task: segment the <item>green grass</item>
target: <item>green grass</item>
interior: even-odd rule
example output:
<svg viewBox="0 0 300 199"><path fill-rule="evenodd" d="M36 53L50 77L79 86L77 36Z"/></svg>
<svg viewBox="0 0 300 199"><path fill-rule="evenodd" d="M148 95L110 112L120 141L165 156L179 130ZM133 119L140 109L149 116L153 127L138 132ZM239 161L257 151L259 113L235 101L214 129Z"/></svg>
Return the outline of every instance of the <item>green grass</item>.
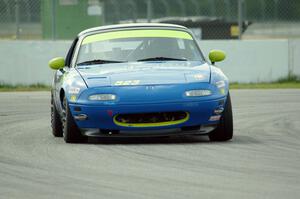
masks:
<svg viewBox="0 0 300 199"><path fill-rule="evenodd" d="M297 88L298 90L300 87L300 77L292 74L291 73L288 77L282 78L281 78L277 81L269 83L263 83L265 82L257 83L231 83L230 86L231 89L289 89L287 88L293 89Z"/></svg>
<svg viewBox="0 0 300 199"><path fill-rule="evenodd" d="M13 85L0 83L0 92L21 91L50 91L50 88L52 87L42 84L37 83L39 84L23 85L19 84L17 85Z"/></svg>
<svg viewBox="0 0 300 199"><path fill-rule="evenodd" d="M300 89L300 81L299 83L295 82L287 82L283 83L234 83L230 84L230 89Z"/></svg>

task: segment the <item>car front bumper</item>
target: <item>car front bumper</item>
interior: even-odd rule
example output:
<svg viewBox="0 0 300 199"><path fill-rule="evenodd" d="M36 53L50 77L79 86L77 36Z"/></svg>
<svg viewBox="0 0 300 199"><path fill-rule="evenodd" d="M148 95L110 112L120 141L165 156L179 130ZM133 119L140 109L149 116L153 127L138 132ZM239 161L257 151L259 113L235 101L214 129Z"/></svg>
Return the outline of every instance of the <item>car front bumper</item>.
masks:
<svg viewBox="0 0 300 199"><path fill-rule="evenodd" d="M75 120L77 125L83 134L89 136L122 136L126 137L135 136L160 136L171 135L202 134L206 134L215 129L219 121L220 115L216 118L215 110L223 106L226 97L214 99L188 102L166 103L154 103L122 105L90 105L70 103L70 109ZM163 112L171 112L174 111L183 111L189 113L189 119L180 124L157 126L146 127L141 126L137 127L129 126L121 126L116 123L113 118L119 114L144 113ZM86 115L86 118L77 119L82 115Z"/></svg>

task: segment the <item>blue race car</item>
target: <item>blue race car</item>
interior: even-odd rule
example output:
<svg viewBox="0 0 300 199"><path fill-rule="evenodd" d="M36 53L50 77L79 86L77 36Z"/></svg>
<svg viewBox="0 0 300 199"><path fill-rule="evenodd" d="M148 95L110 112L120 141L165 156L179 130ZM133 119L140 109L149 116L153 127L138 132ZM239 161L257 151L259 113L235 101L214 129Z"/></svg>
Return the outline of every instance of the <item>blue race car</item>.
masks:
<svg viewBox="0 0 300 199"><path fill-rule="evenodd" d="M51 115L52 131L54 136L61 137L68 143L82 142L89 136L106 137L155 136L188 135L208 135L211 141L226 141L232 139L233 132L232 112L228 79L219 68L215 67L213 63L224 60L225 55L222 51L214 50L209 53L210 64L204 57L192 33L186 28L182 26L163 24L133 24L106 26L89 29L80 33L73 42L65 59L60 57L51 60L48 65L56 71L51 92Z"/></svg>

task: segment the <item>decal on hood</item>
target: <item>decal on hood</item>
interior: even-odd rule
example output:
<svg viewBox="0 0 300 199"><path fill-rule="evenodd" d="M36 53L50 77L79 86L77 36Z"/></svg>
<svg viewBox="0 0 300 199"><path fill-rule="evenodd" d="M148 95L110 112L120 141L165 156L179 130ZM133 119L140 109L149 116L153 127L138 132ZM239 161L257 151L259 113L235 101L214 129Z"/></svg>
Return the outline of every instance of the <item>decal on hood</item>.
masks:
<svg viewBox="0 0 300 199"><path fill-rule="evenodd" d="M140 80L127 80L125 81L117 81L113 84L116 86L122 86L135 85L139 85L140 84Z"/></svg>

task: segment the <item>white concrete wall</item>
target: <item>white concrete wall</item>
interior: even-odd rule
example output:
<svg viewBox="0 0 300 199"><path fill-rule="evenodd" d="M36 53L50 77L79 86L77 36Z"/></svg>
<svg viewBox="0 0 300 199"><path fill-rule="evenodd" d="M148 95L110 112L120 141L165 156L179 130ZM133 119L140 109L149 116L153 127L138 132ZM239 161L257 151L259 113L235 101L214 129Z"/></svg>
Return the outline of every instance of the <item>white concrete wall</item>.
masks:
<svg viewBox="0 0 300 199"><path fill-rule="evenodd" d="M65 56L71 44L71 41L59 41L55 42L51 41L0 41L0 82L11 84L32 84L36 83L51 84L53 76L53 71L48 66L48 61L52 58L59 56Z"/></svg>
<svg viewBox="0 0 300 199"><path fill-rule="evenodd" d="M282 77L286 77L290 71L300 76L300 40L295 40L291 41L285 40L246 41L228 40L219 41L200 41L200 45L206 57L211 49L222 49L227 53L227 57L225 61L217 64L225 73L229 78L231 82L267 82L274 81ZM52 58L58 56L65 56L72 41L0 41L0 82L12 84L30 84L39 83L50 84L53 76L53 71L48 68L48 61Z"/></svg>
<svg viewBox="0 0 300 199"><path fill-rule="evenodd" d="M266 82L275 81L279 79L288 75L288 58L289 60L288 51L288 43L286 40L254 41L241 41L233 40L229 41L203 41L199 43L205 55L207 55L211 49L220 49L226 51L227 57L224 62L217 63L217 66L219 66L229 78L233 82Z"/></svg>

